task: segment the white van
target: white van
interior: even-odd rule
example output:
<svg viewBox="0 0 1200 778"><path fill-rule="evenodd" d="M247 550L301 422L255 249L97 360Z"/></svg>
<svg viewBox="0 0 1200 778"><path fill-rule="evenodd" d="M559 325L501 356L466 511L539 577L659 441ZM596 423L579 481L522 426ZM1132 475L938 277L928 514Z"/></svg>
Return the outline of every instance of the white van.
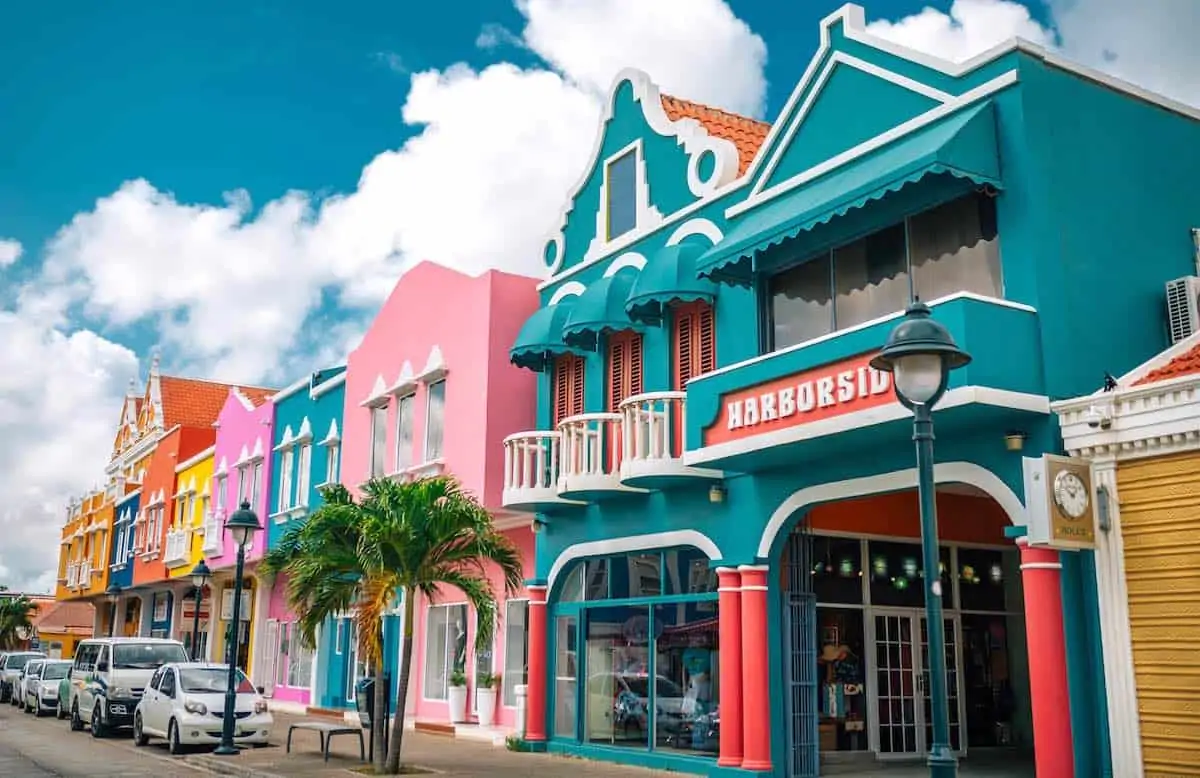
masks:
<svg viewBox="0 0 1200 778"><path fill-rule="evenodd" d="M188 661L186 649L180 641L154 638L121 638L84 639L77 647L70 677L69 719L71 731L82 731L85 721L89 722L93 737L103 737L116 727L132 727L134 712L148 682L158 668L167 663Z"/></svg>

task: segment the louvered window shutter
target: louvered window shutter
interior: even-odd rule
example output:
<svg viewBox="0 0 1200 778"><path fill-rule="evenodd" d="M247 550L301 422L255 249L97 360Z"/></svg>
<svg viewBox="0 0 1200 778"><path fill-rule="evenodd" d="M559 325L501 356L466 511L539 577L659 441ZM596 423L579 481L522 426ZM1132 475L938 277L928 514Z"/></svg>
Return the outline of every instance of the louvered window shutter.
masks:
<svg viewBox="0 0 1200 778"><path fill-rule="evenodd" d="M608 375L608 411L617 412L621 402L629 397L643 392L643 358L642 337L639 333L625 332L609 336Z"/></svg>
<svg viewBox="0 0 1200 778"><path fill-rule="evenodd" d="M712 306L704 302L695 302L677 306L674 310L675 360L674 371L677 391L683 391L689 380L716 369L715 348L715 320Z"/></svg>
<svg viewBox="0 0 1200 778"><path fill-rule="evenodd" d="M572 356L572 362L571 373L572 377L569 410L569 415L576 415L584 412L584 389L585 383L584 379L586 362L583 357Z"/></svg>
<svg viewBox="0 0 1200 778"><path fill-rule="evenodd" d="M554 410L553 419L555 428L563 419L583 412L584 371L585 359L572 354L566 354L557 358L554 364L553 383L553 396Z"/></svg>

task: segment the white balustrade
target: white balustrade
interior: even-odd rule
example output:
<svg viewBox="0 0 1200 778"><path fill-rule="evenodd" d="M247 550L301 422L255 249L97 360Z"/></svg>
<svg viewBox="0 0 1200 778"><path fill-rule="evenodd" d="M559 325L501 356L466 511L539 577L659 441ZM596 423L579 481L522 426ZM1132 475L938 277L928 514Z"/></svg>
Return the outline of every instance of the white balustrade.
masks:
<svg viewBox="0 0 1200 778"><path fill-rule="evenodd" d="M203 527L204 538L201 550L208 556L218 556L223 553L224 545L224 509L217 509L206 512Z"/></svg>
<svg viewBox="0 0 1200 778"><path fill-rule="evenodd" d="M189 551L190 541L188 529L172 529L167 532L164 555L164 563L169 567L177 567L187 564L190 556Z"/></svg>
<svg viewBox="0 0 1200 778"><path fill-rule="evenodd" d="M514 508L535 509L540 505L567 504L558 495L558 484L561 458L560 433L552 431L528 431L515 433L506 437L504 441L504 476L502 502L506 507Z"/></svg>
<svg viewBox="0 0 1200 778"><path fill-rule="evenodd" d="M691 479L718 479L723 475L720 471L689 467L684 464L686 421L686 393L680 391L649 392L632 396L621 403L623 446L621 469L622 482L632 486L661 486L670 481L679 482Z"/></svg>
<svg viewBox="0 0 1200 778"><path fill-rule="evenodd" d="M618 413L586 413L569 417L560 423L561 443L561 462L559 478L559 491L566 497L598 497L601 493L630 491L620 485L620 471L623 454L622 415Z"/></svg>

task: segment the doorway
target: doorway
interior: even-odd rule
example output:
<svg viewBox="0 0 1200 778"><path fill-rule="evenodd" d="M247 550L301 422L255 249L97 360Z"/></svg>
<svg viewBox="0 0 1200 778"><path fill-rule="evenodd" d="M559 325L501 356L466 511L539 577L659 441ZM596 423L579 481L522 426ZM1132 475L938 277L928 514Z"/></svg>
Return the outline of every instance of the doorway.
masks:
<svg viewBox="0 0 1200 778"><path fill-rule="evenodd" d="M927 755L932 739L932 713L927 624L924 610L878 608L872 610L870 622L873 634L869 638L874 644L875 713L872 718L873 740L877 743L880 758L911 758ZM957 754L962 751L963 703L961 685L961 622L958 614L944 615L950 745Z"/></svg>

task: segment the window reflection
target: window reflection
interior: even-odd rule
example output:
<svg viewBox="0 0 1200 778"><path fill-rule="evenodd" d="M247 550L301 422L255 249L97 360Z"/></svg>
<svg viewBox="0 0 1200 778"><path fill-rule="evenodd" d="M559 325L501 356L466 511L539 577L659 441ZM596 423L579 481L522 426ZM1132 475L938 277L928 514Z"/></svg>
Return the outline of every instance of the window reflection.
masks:
<svg viewBox="0 0 1200 778"><path fill-rule="evenodd" d="M586 628L586 661L587 673L584 724L587 742L647 748L652 700L650 688L649 608L642 606L594 608L587 611Z"/></svg>
<svg viewBox="0 0 1200 778"><path fill-rule="evenodd" d="M718 619L713 613L697 607L703 603L678 603L655 606L655 630L658 634L655 643L656 696L654 700L656 748L716 755L719 747L719 650Z"/></svg>
<svg viewBox="0 0 1200 778"><path fill-rule="evenodd" d="M560 737L574 738L578 735L576 731L577 691L577 622L575 616L561 616L555 619L556 651L555 657L554 734Z"/></svg>
<svg viewBox="0 0 1200 778"><path fill-rule="evenodd" d="M924 607L924 573L921 546L915 543L906 543L871 541L868 547L870 594L871 604L878 605L919 608ZM950 552L947 547L940 547L940 573L944 608L954 608Z"/></svg>

